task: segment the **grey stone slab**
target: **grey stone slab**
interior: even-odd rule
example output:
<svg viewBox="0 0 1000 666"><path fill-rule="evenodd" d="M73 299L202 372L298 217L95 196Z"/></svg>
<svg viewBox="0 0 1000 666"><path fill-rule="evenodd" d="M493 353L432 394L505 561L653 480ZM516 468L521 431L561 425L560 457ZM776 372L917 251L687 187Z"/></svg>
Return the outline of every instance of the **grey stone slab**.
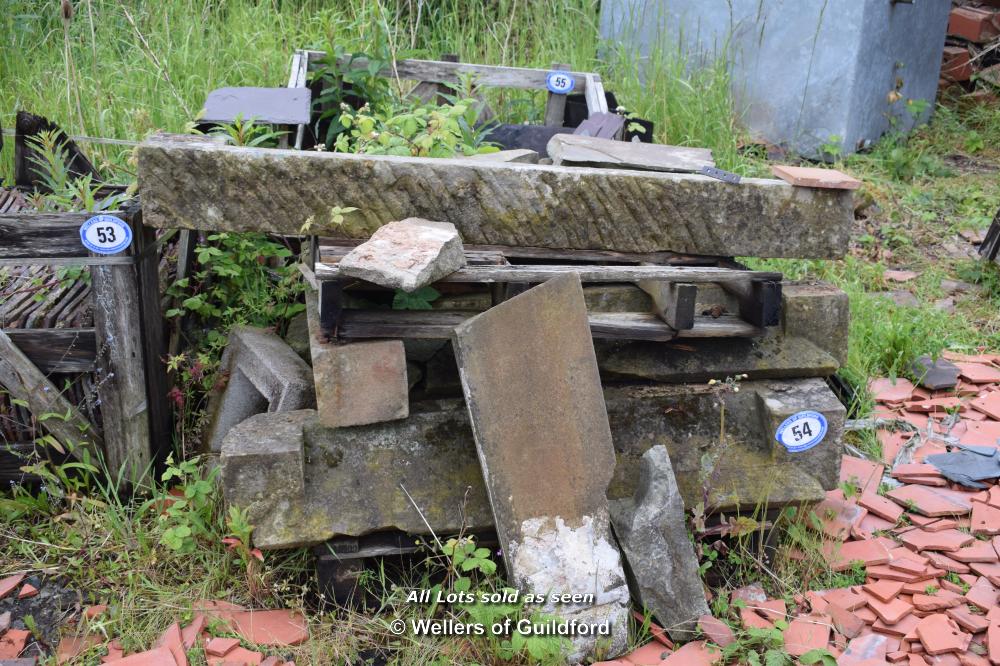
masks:
<svg viewBox="0 0 1000 666"><path fill-rule="evenodd" d="M158 134L137 147L139 182L145 223L155 226L299 234L307 222L311 233L363 239L388 222L414 217L454 223L465 243L647 252L660 250L722 256L840 258L846 251L853 222L853 199L849 191L796 188L780 180L744 179L738 187L701 175L627 170L498 163L461 159L436 159L234 147ZM339 223L331 219L331 207L356 207Z"/></svg>
<svg viewBox="0 0 1000 666"><path fill-rule="evenodd" d="M844 412L836 398L819 378L782 382L742 381L740 392L719 394L705 383L669 385L629 385L605 389L604 393L615 450L614 476L607 494L612 501L635 496L643 454L652 446L663 445L668 449L682 498L689 507L703 500L707 490L710 505L721 511L750 511L766 501L771 507L820 501L837 483ZM256 545L263 548L285 548L319 543L338 535L355 536L392 529L425 535L428 529L398 486L403 483L438 535L491 528L494 524L465 404L459 400L413 402L407 419L356 427L324 428L314 410L308 410L302 430L305 470L305 497L285 494L280 502L273 503L239 485L224 484L227 500L253 509ZM800 394L809 395L808 406L828 416L829 434L814 450L819 460L788 453L774 441L774 431L767 431L760 396L769 397ZM239 456L239 446L252 446L254 437L235 435L221 456L224 480L231 456ZM255 436L270 429L269 421L282 415L271 414L250 419L241 431ZM278 492L287 481L264 465L261 482ZM720 438L720 404L726 404L725 432Z"/></svg>
<svg viewBox="0 0 1000 666"><path fill-rule="evenodd" d="M681 57L693 67L714 67L719 58L725 61L740 123L770 143L783 145L802 155L824 158L823 145L832 145L844 155L862 149L888 131L906 131L929 118L933 110L950 6L947 0L892 2L885 0L858 0L833 6L825 2L799 2L795 0L610 0L601 3L601 34L604 39L640 59Z"/></svg>
<svg viewBox="0 0 1000 666"><path fill-rule="evenodd" d="M637 600L647 609L653 612L658 622L676 640L693 639L698 618L709 613L699 571L698 561L686 527L685 509L666 448L661 444L649 449L640 460L638 485L634 497L611 502L611 516L615 534L626 558L629 583Z"/></svg>
<svg viewBox="0 0 1000 666"><path fill-rule="evenodd" d="M345 343L325 341L319 322L317 297L314 291L306 295L309 335L317 409L321 424L330 427L355 426L406 418L409 413L409 376L404 345L401 340L377 340Z"/></svg>
<svg viewBox="0 0 1000 666"><path fill-rule="evenodd" d="M436 222L415 218L408 218L381 226L366 242L360 244L345 255L338 264L340 274L371 282L387 288L396 288L411 292L431 283L467 265L461 238L452 223Z"/></svg>
<svg viewBox="0 0 1000 666"><path fill-rule="evenodd" d="M610 652L617 655L625 648L628 594L617 548L611 540L606 492L614 464L614 452L579 275L570 274L539 285L455 327L453 341L475 440L511 583L524 592L545 593L593 593L594 604L546 605L544 609L568 620L586 611L595 620L611 622ZM593 636L573 636L571 662L594 652L597 645Z"/></svg>
<svg viewBox="0 0 1000 666"><path fill-rule="evenodd" d="M231 428L251 416L264 412L282 412L316 407L312 372L307 364L275 333L258 328L241 326L232 328L220 365L220 371L229 377L223 390L211 394L208 407L208 423L204 438L205 449L212 452L218 452L225 436Z"/></svg>
<svg viewBox="0 0 1000 666"><path fill-rule="evenodd" d="M224 87L211 91L206 100L199 122L233 123L239 115L245 122L253 118L257 124L294 125L309 123L311 110L311 91L307 88Z"/></svg>
<svg viewBox="0 0 1000 666"><path fill-rule="evenodd" d="M919 385L932 390L946 389L956 387L960 371L957 366L946 359L940 358L935 360L925 355L915 359L910 368L911 374L918 379Z"/></svg>
<svg viewBox="0 0 1000 666"><path fill-rule="evenodd" d="M554 165L603 167L674 172L698 172L704 166L715 166L710 149L621 141L579 135L557 134L549 140L547 151Z"/></svg>

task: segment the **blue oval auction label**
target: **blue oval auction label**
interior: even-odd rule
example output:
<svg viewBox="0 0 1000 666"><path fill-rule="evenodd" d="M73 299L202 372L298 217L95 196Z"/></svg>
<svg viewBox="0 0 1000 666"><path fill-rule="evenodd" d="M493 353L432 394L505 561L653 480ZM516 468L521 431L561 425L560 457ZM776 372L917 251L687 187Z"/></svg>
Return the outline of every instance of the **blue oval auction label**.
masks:
<svg viewBox="0 0 1000 666"><path fill-rule="evenodd" d="M546 84L549 91L555 94L569 94L574 88L575 84L575 80L570 72L556 70L548 73L546 77Z"/></svg>
<svg viewBox="0 0 1000 666"><path fill-rule="evenodd" d="M776 432L775 439L785 447L789 452L794 453L805 451L820 443L826 435L828 426L826 418L820 413L815 411L802 411L791 416L781 423Z"/></svg>
<svg viewBox="0 0 1000 666"><path fill-rule="evenodd" d="M93 252L101 254L115 254L129 247L132 240L132 230L125 222L114 216L101 214L88 219L80 228L80 235L82 244Z"/></svg>

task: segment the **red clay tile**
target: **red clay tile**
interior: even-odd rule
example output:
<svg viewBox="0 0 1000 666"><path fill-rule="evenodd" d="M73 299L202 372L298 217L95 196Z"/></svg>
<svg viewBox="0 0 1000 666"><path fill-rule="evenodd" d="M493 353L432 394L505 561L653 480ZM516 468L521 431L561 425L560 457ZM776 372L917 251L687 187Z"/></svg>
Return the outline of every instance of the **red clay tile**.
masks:
<svg viewBox="0 0 1000 666"><path fill-rule="evenodd" d="M30 584L24 584L21 588L18 594L18 599L25 599L37 596L39 592L37 588Z"/></svg>
<svg viewBox="0 0 1000 666"><path fill-rule="evenodd" d="M623 657L625 661L636 666L658 666L664 658L670 654L670 650L655 640L634 650Z"/></svg>
<svg viewBox="0 0 1000 666"><path fill-rule="evenodd" d="M942 578L938 580L937 584L940 588L960 595L964 597L965 591L965 587L946 578Z"/></svg>
<svg viewBox="0 0 1000 666"><path fill-rule="evenodd" d="M20 573L0 579L0 599L4 598L13 592L20 585L26 574Z"/></svg>
<svg viewBox="0 0 1000 666"><path fill-rule="evenodd" d="M940 581L936 579L924 579L924 580L907 583L904 584L902 589L900 595L909 595L911 598L910 600L912 604L912 594L924 594L929 587L940 587L939 583Z"/></svg>
<svg viewBox="0 0 1000 666"><path fill-rule="evenodd" d="M154 642L152 648L165 648L169 650L178 666L187 666L188 662L186 656L186 652L181 631L179 624L175 622L169 626L167 630Z"/></svg>
<svg viewBox="0 0 1000 666"><path fill-rule="evenodd" d="M849 639L857 636L865 629L865 622L853 612L845 609L837 604L829 603L825 611L835 629Z"/></svg>
<svg viewBox="0 0 1000 666"><path fill-rule="evenodd" d="M814 512L821 524L823 533L833 539L845 539L851 532L852 525L858 524L868 511L860 507L853 501L846 499L839 489L826 492L826 498L814 507Z"/></svg>
<svg viewBox="0 0 1000 666"><path fill-rule="evenodd" d="M879 620L872 625L872 631L901 639L914 631L917 623L919 622L920 618L911 613L896 623L891 625L885 623Z"/></svg>
<svg viewBox="0 0 1000 666"><path fill-rule="evenodd" d="M773 629L772 623L765 619L751 608L743 607L739 611L742 626L747 629L753 628L760 629Z"/></svg>
<svg viewBox="0 0 1000 666"><path fill-rule="evenodd" d="M765 601L767 598L767 594L760 583L753 583L734 590L730 594L730 598L731 602L741 600L749 604Z"/></svg>
<svg viewBox="0 0 1000 666"><path fill-rule="evenodd" d="M117 641L113 641L107 645L108 654L101 658L101 663L110 663L122 659L124 656L124 651L121 645Z"/></svg>
<svg viewBox="0 0 1000 666"><path fill-rule="evenodd" d="M815 616L804 616L793 619L783 633L785 650L791 655L797 657L802 655L811 650L825 648L830 638L830 626L826 618Z"/></svg>
<svg viewBox="0 0 1000 666"><path fill-rule="evenodd" d="M205 654L211 656L224 656L229 652L238 647L240 643L239 639L233 638L212 638L205 643Z"/></svg>
<svg viewBox="0 0 1000 666"><path fill-rule="evenodd" d="M839 481L842 483L850 483L856 486L863 492L876 492L881 481L884 470L884 466L854 456L842 455Z"/></svg>
<svg viewBox="0 0 1000 666"><path fill-rule="evenodd" d="M710 666L721 661L721 651L716 647L708 644L704 641L693 641L686 644L661 662L659 666Z"/></svg>
<svg viewBox="0 0 1000 666"><path fill-rule="evenodd" d="M913 484L922 486L939 487L947 487L948 483L946 479L942 477L922 476L912 476L905 475L898 477L899 481L906 484ZM942 450L936 450L928 452L922 455L930 455L945 452Z"/></svg>
<svg viewBox="0 0 1000 666"><path fill-rule="evenodd" d="M911 574L921 574L925 572L927 565L924 563L905 557L898 557L889 562L888 566L892 569Z"/></svg>
<svg viewBox="0 0 1000 666"><path fill-rule="evenodd" d="M894 524L898 522L903 513L903 509L896 503L872 492L864 492L858 500L858 504L869 511L869 513L891 522Z"/></svg>
<svg viewBox="0 0 1000 666"><path fill-rule="evenodd" d="M984 616L970 612L967 606L963 604L946 610L945 613L959 625L963 629L971 633L975 634L986 630L990 623Z"/></svg>
<svg viewBox="0 0 1000 666"><path fill-rule="evenodd" d="M717 619L710 615L702 615L698 621L698 626L702 633L714 643L722 647L729 645L735 641L735 637L731 628L725 623Z"/></svg>
<svg viewBox="0 0 1000 666"><path fill-rule="evenodd" d="M1000 563L991 563L971 562L969 564L971 571L979 575L986 577L992 584L996 586L1000 585Z"/></svg>
<svg viewBox="0 0 1000 666"><path fill-rule="evenodd" d="M942 477L940 471L933 465L925 463L904 463L895 465L892 469L890 474L893 478L897 478L901 476L921 476Z"/></svg>
<svg viewBox="0 0 1000 666"><path fill-rule="evenodd" d="M861 561L865 566L878 565L888 563L891 558L887 548L875 539L840 543L830 543L824 544L824 554L831 568L835 571L843 571L851 568L855 562Z"/></svg>
<svg viewBox="0 0 1000 666"><path fill-rule="evenodd" d="M952 608L964 603L964 598L960 595L948 591L943 589L939 589L933 594L917 594L913 595L912 603L915 609L922 611L929 612L941 611Z"/></svg>
<svg viewBox="0 0 1000 666"><path fill-rule="evenodd" d="M274 656L269 656L264 659L259 666L280 666L281 662L279 658Z"/></svg>
<svg viewBox="0 0 1000 666"><path fill-rule="evenodd" d="M882 459L885 464L891 465L894 461L898 452L907 441L912 437L912 433L901 431L897 431L893 432L885 430L877 430L876 436L882 447L883 454Z"/></svg>
<svg viewBox="0 0 1000 666"><path fill-rule="evenodd" d="M85 607L83 614L84 618L88 619L93 619L99 617L108 611L108 605L96 605Z"/></svg>
<svg viewBox="0 0 1000 666"><path fill-rule="evenodd" d="M960 399L956 397L948 397L946 398L935 398L928 400L923 400L908 402L904 404L905 410L911 412L938 414L947 414L955 412L963 412L966 408Z"/></svg>
<svg viewBox="0 0 1000 666"><path fill-rule="evenodd" d="M965 651L968 647L972 635L963 632L959 626L945 614L937 613L922 618L915 631L927 653L931 655L938 655L950 652Z"/></svg>
<svg viewBox="0 0 1000 666"><path fill-rule="evenodd" d="M973 408L991 417L991 418L1000 420L1000 392L994 391L981 394L977 397L972 399L968 404Z"/></svg>
<svg viewBox="0 0 1000 666"><path fill-rule="evenodd" d="M915 387L910 381L904 378L898 378L894 381L888 378L871 379L868 384L868 389L875 401L880 402L897 403L910 400L913 394Z"/></svg>
<svg viewBox="0 0 1000 666"><path fill-rule="evenodd" d="M887 493L888 497L902 506L908 508L912 506L918 512L926 516L934 517L964 515L971 511L971 505L968 501L963 502L960 497L953 496L942 490L920 485L906 485L892 490Z"/></svg>
<svg viewBox="0 0 1000 666"><path fill-rule="evenodd" d="M924 530L928 532L937 532L958 527L957 520L944 518L943 519L939 519L923 527Z"/></svg>
<svg viewBox="0 0 1000 666"><path fill-rule="evenodd" d="M882 602L871 596L868 603L869 608L884 622L890 625L898 622L913 611L913 606L906 602L898 598L892 600L888 602Z"/></svg>
<svg viewBox="0 0 1000 666"><path fill-rule="evenodd" d="M900 283L908 282L919 276L919 273L909 270L890 269L883 272L883 278L887 280Z"/></svg>
<svg viewBox="0 0 1000 666"><path fill-rule="evenodd" d="M858 189L863 182L836 169L810 167L801 167L786 165L772 165L771 170L774 175L795 186L831 189L846 189L851 190Z"/></svg>
<svg viewBox="0 0 1000 666"><path fill-rule="evenodd" d="M1000 485L995 485L989 488L986 502L991 506L998 508L1000 508Z"/></svg>
<svg viewBox="0 0 1000 666"><path fill-rule="evenodd" d="M65 636L60 639L56 652L56 663L60 665L67 663L79 656L91 648L101 643L100 637L94 633L81 636Z"/></svg>
<svg viewBox="0 0 1000 666"><path fill-rule="evenodd" d="M847 610L854 611L866 605L868 597L851 588L836 588L830 590L820 591L819 593L828 603L835 604Z"/></svg>
<svg viewBox="0 0 1000 666"><path fill-rule="evenodd" d="M954 364L959 368L961 378L969 382L976 384L980 384L1000 381L1000 370L993 366L977 363L958 362Z"/></svg>
<svg viewBox="0 0 1000 666"><path fill-rule="evenodd" d="M262 611L249 611L234 614L232 620L235 625L236 632L255 645L284 646L298 645L306 641L309 636L306 620L302 614L291 610L266 610Z"/></svg>
<svg viewBox="0 0 1000 666"><path fill-rule="evenodd" d="M994 562L998 561L997 553L991 542L975 540L968 546L962 548L949 554L949 557L957 561L965 563L978 562Z"/></svg>
<svg viewBox="0 0 1000 666"><path fill-rule="evenodd" d="M881 602L888 602L895 598L899 594L903 587L903 583L898 581L886 580L878 580L872 583L866 584L863 587L864 592Z"/></svg>
<svg viewBox="0 0 1000 666"><path fill-rule="evenodd" d="M926 555L930 558L932 564L936 567L947 571L961 574L970 572L968 565L958 562L942 553L930 551L926 551Z"/></svg>
<svg viewBox="0 0 1000 666"><path fill-rule="evenodd" d="M997 588L985 577L980 577L971 586L965 597L968 602L985 612L997 606L998 592Z"/></svg>
<svg viewBox="0 0 1000 666"><path fill-rule="evenodd" d="M952 552L956 551L972 542L975 538L970 535L955 529L950 529L937 532L928 532L922 529L918 529L901 535L901 541L919 552L927 550Z"/></svg>
<svg viewBox="0 0 1000 666"><path fill-rule="evenodd" d="M5 659L16 659L24 649L30 637L30 631L18 629L8 629L0 638L0 660Z"/></svg>
<svg viewBox="0 0 1000 666"><path fill-rule="evenodd" d="M849 642L846 649L837 661L839 666L858 666L865 663L875 663L883 661L888 652L889 637L873 633L860 635Z"/></svg>
<svg viewBox="0 0 1000 666"><path fill-rule="evenodd" d="M1000 664L1000 623L995 622L991 622L987 630L987 642L989 659L992 664Z"/></svg>
<svg viewBox="0 0 1000 666"><path fill-rule="evenodd" d="M264 656L258 652L254 652L241 647L235 648L224 657L212 657L207 659L208 666L230 666L259 666Z"/></svg>
<svg viewBox="0 0 1000 666"><path fill-rule="evenodd" d="M905 572L895 569L893 569L886 565L867 567L867 574L873 578L900 581L907 583L912 583L921 581L925 581L938 576L937 570L932 568L925 569L923 573L918 574Z"/></svg>
<svg viewBox="0 0 1000 666"><path fill-rule="evenodd" d="M181 630L183 644L186 649L190 649L196 645L200 634L205 629L207 622L204 614L197 614L188 625Z"/></svg>
<svg viewBox="0 0 1000 666"><path fill-rule="evenodd" d="M866 625L872 625L879 620L878 616L872 611L870 607L866 605L853 611Z"/></svg>
<svg viewBox="0 0 1000 666"><path fill-rule="evenodd" d="M991 535L995 535L1000 534L1000 509L985 503L979 502L972 502L971 527L974 534Z"/></svg>
<svg viewBox="0 0 1000 666"><path fill-rule="evenodd" d="M884 532L892 529L897 524L868 513L856 524L852 528L852 537L859 539L869 539L874 538L875 532L880 531Z"/></svg>
<svg viewBox="0 0 1000 666"><path fill-rule="evenodd" d="M659 642L668 648L672 649L675 647L673 642L668 637L664 629L647 617L633 609L632 614L635 619L642 624L647 625L649 632L653 639Z"/></svg>

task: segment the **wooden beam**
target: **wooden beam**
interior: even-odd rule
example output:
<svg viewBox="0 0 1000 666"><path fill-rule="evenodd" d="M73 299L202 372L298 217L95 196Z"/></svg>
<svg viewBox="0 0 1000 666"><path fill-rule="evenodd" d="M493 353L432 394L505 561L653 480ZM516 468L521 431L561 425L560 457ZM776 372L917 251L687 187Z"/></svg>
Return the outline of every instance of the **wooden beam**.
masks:
<svg viewBox="0 0 1000 666"><path fill-rule="evenodd" d="M96 214L89 212L80 213L26 213L0 214L0 259L24 259L85 258L89 256L88 250L82 245L80 235L80 226ZM19 263L51 263L46 261L22 261ZM102 213L122 218L120 212Z"/></svg>
<svg viewBox="0 0 1000 666"><path fill-rule="evenodd" d="M7 329L3 331L34 365L44 374L62 373L93 372L95 368L96 348L95 332L93 328L64 329L45 328L41 329Z"/></svg>
<svg viewBox="0 0 1000 666"><path fill-rule="evenodd" d="M635 283L652 298L656 314L674 330L685 330L693 328L694 324L697 293L697 286L689 283L669 282L650 280L642 280Z"/></svg>
<svg viewBox="0 0 1000 666"><path fill-rule="evenodd" d="M551 126L560 127L564 126L565 110L567 99L567 94L559 94L548 91L547 96L544 119L544 125ZM563 63L553 63L552 70L566 71L570 69L570 65Z"/></svg>
<svg viewBox="0 0 1000 666"><path fill-rule="evenodd" d="M0 385L14 398L26 402L28 409L47 431L68 450L89 447L93 455L103 447L102 437L90 421L65 398L61 393L29 359L4 331L0 331ZM78 450L74 455L80 457Z"/></svg>
<svg viewBox="0 0 1000 666"><path fill-rule="evenodd" d="M478 265L463 267L438 281L444 283L476 283L519 282L538 283L570 273L578 273L582 282L634 282L645 280L693 283L720 282L725 281L745 283L755 280L781 280L781 273L736 270L727 268L688 266L639 266L557 265L518 265L500 266ZM316 266L316 276L319 281L339 279L341 276L338 265L319 262Z"/></svg>
<svg viewBox="0 0 1000 666"><path fill-rule="evenodd" d="M781 280L766 279L746 281L724 281L720 283L723 288L738 299L740 317L754 326L763 327L777 326L780 322L781 306Z"/></svg>
<svg viewBox="0 0 1000 666"><path fill-rule="evenodd" d="M454 328L479 312L468 311L344 310L340 319L338 333L340 338L387 338L440 339L449 338ZM681 338L752 337L760 335L762 331L732 316L723 316L716 319L698 316L692 328L684 331L675 331L656 315L649 313L593 313L588 316L594 338L664 341Z"/></svg>

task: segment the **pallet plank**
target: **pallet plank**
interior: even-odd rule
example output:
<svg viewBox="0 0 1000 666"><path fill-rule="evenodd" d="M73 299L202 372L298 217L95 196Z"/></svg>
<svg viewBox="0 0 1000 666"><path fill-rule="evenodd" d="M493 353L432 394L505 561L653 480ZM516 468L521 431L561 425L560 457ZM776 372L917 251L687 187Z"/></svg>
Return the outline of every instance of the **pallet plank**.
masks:
<svg viewBox="0 0 1000 666"><path fill-rule="evenodd" d="M76 329L7 329L3 331L8 337L43 374L58 373L93 372L95 368L96 348L95 332L93 328L80 328Z"/></svg>
<svg viewBox="0 0 1000 666"><path fill-rule="evenodd" d="M38 259L61 258L88 258L88 251L81 243L79 228L88 219L94 216L94 213L25 213L0 214L0 238L4 239L0 247L0 259ZM117 213L107 213L118 217L122 216Z"/></svg>

